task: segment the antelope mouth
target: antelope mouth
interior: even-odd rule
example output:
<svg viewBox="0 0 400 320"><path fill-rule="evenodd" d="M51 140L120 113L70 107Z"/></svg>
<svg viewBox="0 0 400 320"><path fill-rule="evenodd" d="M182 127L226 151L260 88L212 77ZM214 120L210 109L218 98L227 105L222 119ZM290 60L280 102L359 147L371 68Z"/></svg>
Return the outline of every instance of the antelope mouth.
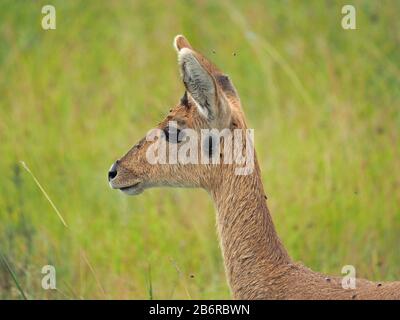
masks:
<svg viewBox="0 0 400 320"><path fill-rule="evenodd" d="M140 182L138 182L129 186L123 187L118 188L119 190L125 194L130 195L136 195L141 193L142 191L143 193L143 188Z"/></svg>

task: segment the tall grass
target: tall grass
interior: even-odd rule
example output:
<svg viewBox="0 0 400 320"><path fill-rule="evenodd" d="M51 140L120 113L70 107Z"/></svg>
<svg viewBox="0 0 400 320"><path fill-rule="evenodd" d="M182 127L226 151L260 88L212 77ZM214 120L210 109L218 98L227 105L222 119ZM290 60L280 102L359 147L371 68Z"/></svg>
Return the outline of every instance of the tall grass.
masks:
<svg viewBox="0 0 400 320"><path fill-rule="evenodd" d="M357 11L357 30L348 31L341 29L341 1L153 1L51 1L57 11L57 30L45 31L41 28L41 8L46 1L5 0L0 3L0 248L12 268L15 279L4 264L0 267L0 299L21 299L21 288L30 299L159 298L230 298L215 230L214 208L206 193L199 190L149 190L139 197L128 197L109 189L106 176L109 166L160 121L183 93L172 45L173 36L180 33L231 76L240 94L250 127L255 128L255 141L271 211L279 234L291 255L316 270L338 274L344 264L355 265L358 276L384 280L399 279L400 252L397 248L400 240L400 55L398 50L400 39L399 2L395 0L373 1L363 0L353 1ZM57 272L57 290L42 290L41 285L41 267L48 264L55 265ZM70 228L65 227L32 177L19 164L24 160Z"/></svg>

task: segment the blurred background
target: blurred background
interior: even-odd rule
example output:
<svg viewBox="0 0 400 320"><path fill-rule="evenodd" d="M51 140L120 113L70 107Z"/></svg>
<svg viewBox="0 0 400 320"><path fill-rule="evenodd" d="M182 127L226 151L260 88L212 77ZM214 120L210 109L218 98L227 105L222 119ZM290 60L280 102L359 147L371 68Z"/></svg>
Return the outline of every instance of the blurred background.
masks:
<svg viewBox="0 0 400 320"><path fill-rule="evenodd" d="M240 95L249 126L255 129L255 141L270 209L279 234L292 257L317 271L339 275L343 265L355 265L358 276L378 280L400 279L400 52L400 1L350 1L356 8L357 30L343 30L341 9L348 1L61 1L42 1L4 0L0 5L0 299L21 299L23 293L30 299L200 299L230 298L216 233L214 207L206 192L200 190L152 189L137 197L128 197L109 188L106 177L109 166L158 123L179 100L183 92L172 42L176 34L184 34L194 46L230 75ZM48 264L56 266L58 290L43 290L41 268ZM57 29L45 31L41 28L42 5L55 5ZM51 205L20 161L24 161L46 191L69 226L64 226Z"/></svg>

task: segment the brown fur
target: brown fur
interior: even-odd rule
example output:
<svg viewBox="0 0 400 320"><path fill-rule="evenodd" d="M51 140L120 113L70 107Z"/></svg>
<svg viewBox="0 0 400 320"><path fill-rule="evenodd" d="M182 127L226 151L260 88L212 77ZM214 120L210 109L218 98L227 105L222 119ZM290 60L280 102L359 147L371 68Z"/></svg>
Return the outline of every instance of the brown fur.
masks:
<svg viewBox="0 0 400 320"><path fill-rule="evenodd" d="M235 175L233 165L222 164L218 165L151 165L146 161L145 154L150 142L143 140L117 162L118 175L111 181L112 187L117 189L138 183L139 193L147 188L158 186L200 187L206 189L213 198L217 211L217 223L227 276L234 298L239 299L400 299L400 282L384 283L376 283L360 279L356 280L356 289L342 289L340 277L331 277L312 271L301 264L292 262L276 233L267 205L257 161L254 172L250 175L244 176ZM177 36L174 44L178 52L187 47L211 78L215 87L215 112L218 118L212 121L201 115L190 91L186 100L172 109L166 119L159 124L157 128L164 128L169 120L175 120L183 127L198 131L203 128L221 127L227 125L231 128L247 128L240 101L235 89L229 78L203 56L194 50L183 36ZM185 65L181 65L181 72L185 72Z"/></svg>

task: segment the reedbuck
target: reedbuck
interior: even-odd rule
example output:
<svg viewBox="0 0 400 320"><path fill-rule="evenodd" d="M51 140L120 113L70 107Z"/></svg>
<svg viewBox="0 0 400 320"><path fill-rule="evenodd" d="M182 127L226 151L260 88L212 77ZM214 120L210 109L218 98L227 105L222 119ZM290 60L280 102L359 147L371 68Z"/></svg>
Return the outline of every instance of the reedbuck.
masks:
<svg viewBox="0 0 400 320"><path fill-rule="evenodd" d="M245 174L236 173L237 163L222 161L232 155L233 146L219 135L217 140L201 134L204 129L228 130L247 129L246 123L239 97L230 79L200 53L194 50L186 39L180 35L175 38L174 43L185 90L183 97L177 105L171 109L167 117L157 126L159 134L153 139L144 138L125 155L113 164L108 174L110 186L130 195L135 195L150 187L166 186L179 187L202 187L211 195L217 210L217 224L227 277L234 299L400 299L400 282L390 282L376 283L361 279L356 280L355 289L343 289L341 277L330 277L313 271L298 263L292 261L277 234L268 209L258 164L254 153L254 167ZM170 162L152 163L149 159L149 152L156 142L165 144L168 148L168 155L173 151L168 147L173 147L178 151L185 147L186 139L180 132L188 128L193 133L197 133L195 154L222 159L217 163ZM251 141L240 145L248 147ZM217 152L215 143L220 144ZM201 148L205 145L206 152ZM171 127L171 121L176 125Z"/></svg>

